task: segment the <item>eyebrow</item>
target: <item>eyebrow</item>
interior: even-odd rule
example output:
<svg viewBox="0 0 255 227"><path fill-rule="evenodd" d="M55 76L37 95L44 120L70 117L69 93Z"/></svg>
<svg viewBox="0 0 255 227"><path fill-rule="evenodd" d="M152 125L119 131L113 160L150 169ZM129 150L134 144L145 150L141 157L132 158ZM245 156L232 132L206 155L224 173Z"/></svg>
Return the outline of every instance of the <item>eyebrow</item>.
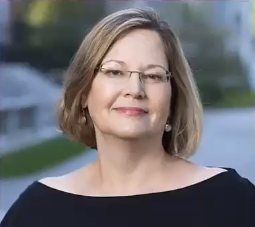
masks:
<svg viewBox="0 0 255 227"><path fill-rule="evenodd" d="M153 68L157 68L159 67L167 71L170 71L168 70L163 66L158 64L148 64L147 66L143 67L143 70L151 69ZM124 61L111 59L109 60L108 60L102 63L102 65L103 65L109 62L114 62L118 63L122 65L127 65Z"/></svg>
<svg viewBox="0 0 255 227"><path fill-rule="evenodd" d="M102 63L102 65L103 65L109 62L114 62L118 63L122 65L126 65L126 63L124 61L111 59L109 60L108 60Z"/></svg>
<svg viewBox="0 0 255 227"><path fill-rule="evenodd" d="M148 69L157 68L159 67L163 69L164 70L168 71L164 66L156 64L150 64L145 67L144 68L144 69Z"/></svg>

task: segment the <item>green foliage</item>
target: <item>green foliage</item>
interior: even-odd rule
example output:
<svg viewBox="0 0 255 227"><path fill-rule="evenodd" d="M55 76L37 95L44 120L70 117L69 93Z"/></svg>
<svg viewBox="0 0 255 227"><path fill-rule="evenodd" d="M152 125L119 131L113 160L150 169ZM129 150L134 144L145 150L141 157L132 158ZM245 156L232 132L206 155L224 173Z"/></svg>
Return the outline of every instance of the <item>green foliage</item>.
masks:
<svg viewBox="0 0 255 227"><path fill-rule="evenodd" d="M215 27L205 15L205 11L200 12L196 10L194 11L187 5L183 7L183 20L185 21L179 31L179 35L180 39L183 44L185 53L193 70L194 74L196 80L201 94L202 100L205 106L215 106L224 99L229 89L233 90L235 88L237 89L242 88L243 90L249 88L247 77L247 71L238 55L233 53L227 52L225 49L225 44L229 34L225 31Z"/></svg>
<svg viewBox="0 0 255 227"><path fill-rule="evenodd" d="M0 175L1 179L6 178L19 177L29 175L43 170L54 166L71 158L81 154L85 151L85 147L79 144L69 141L67 138L61 137L53 139L43 142L40 144L25 148L5 154L0 157Z"/></svg>
<svg viewBox="0 0 255 227"><path fill-rule="evenodd" d="M56 68L66 68L86 33L99 19L105 15L105 1L34 1L29 3L25 2L18 2L16 3L18 7L23 6L21 15L12 25L13 44L9 48L9 54L7 54L7 61L26 62L35 67L43 71L47 71Z"/></svg>
<svg viewBox="0 0 255 227"><path fill-rule="evenodd" d="M200 95L202 99L203 106L209 106L216 105L214 104L221 101L224 96L224 90L220 85L216 79L215 81L212 77L211 79L199 80L197 80L197 84L200 91Z"/></svg>
<svg viewBox="0 0 255 227"><path fill-rule="evenodd" d="M41 1L23 2L15 2L20 12L15 22L12 26L13 43L9 48L8 53L1 56L7 56L5 60L10 61L25 62L43 71L49 71L52 69L65 69L68 65L70 60L77 49L87 31L101 18L106 14L106 1ZM193 70L202 98L203 103L206 105L215 106L224 99L229 89L241 89L249 91L249 87L247 79L247 72L238 55L227 53L225 50L225 46L229 33L212 24L208 16L209 14L206 8L190 7L187 2L177 3L152 2L149 4L159 10L165 19L169 20L175 29L183 45L185 53Z"/></svg>
<svg viewBox="0 0 255 227"><path fill-rule="evenodd" d="M248 89L227 89L224 94L224 97L215 105L216 107L231 108L248 108L252 107L252 109L255 105L255 92Z"/></svg>

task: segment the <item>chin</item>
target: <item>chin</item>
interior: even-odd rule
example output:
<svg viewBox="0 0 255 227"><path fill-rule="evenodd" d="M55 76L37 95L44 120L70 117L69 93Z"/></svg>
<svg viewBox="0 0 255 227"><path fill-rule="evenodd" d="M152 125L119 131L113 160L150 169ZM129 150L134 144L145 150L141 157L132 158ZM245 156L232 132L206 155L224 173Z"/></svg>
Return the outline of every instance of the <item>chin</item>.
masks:
<svg viewBox="0 0 255 227"><path fill-rule="evenodd" d="M121 128L123 129L114 130L113 134L120 138L127 139L137 139L148 136L150 133L148 132L150 131L145 129L139 128L133 130L129 129L127 129Z"/></svg>

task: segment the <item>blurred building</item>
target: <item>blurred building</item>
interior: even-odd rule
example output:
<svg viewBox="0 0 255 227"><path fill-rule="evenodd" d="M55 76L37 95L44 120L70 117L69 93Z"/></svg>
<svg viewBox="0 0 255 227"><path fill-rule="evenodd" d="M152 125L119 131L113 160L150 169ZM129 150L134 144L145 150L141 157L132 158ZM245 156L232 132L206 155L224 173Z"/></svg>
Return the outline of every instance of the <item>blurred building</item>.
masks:
<svg viewBox="0 0 255 227"><path fill-rule="evenodd" d="M252 2L253 6L252 9L253 7L252 11L253 9L253 19L252 17L253 25L252 23L253 34L254 42L255 40L255 1Z"/></svg>
<svg viewBox="0 0 255 227"><path fill-rule="evenodd" d="M54 111L56 101L60 94L60 89L54 84L47 80L45 75L41 75L37 70L33 69L27 65L12 63L4 63L2 62L0 66L0 150L1 154L12 150L19 149L25 146L40 142L45 139L50 138L57 135ZM6 1L0 1L0 33L1 31L0 40L1 54L3 54L4 47L12 45L11 26L12 22L17 19L22 13L22 5L14 4L16 2Z"/></svg>
<svg viewBox="0 0 255 227"><path fill-rule="evenodd" d="M241 58L248 69L250 84L255 91L255 66L254 62L255 56L254 20L254 1L213 1L208 4L213 14L213 21L217 26L226 28L229 33L228 39L227 39L225 44L226 50L231 52L238 53Z"/></svg>
<svg viewBox="0 0 255 227"><path fill-rule="evenodd" d="M26 4L17 4L17 2L13 1L0 1L0 16L1 14L0 21L0 44L5 45L10 44L12 39L11 34L11 25L14 20L18 20L19 18L23 13L23 9L25 5Z"/></svg>
<svg viewBox="0 0 255 227"><path fill-rule="evenodd" d="M9 8L10 10L10 2L8 1L0 1L0 15L1 13L0 22L0 44L2 45L10 42L10 34L9 30L10 26L10 13Z"/></svg>
<svg viewBox="0 0 255 227"><path fill-rule="evenodd" d="M54 113L55 105L60 93L60 88L46 79L36 70L24 65L12 64L1 64L0 67L0 150L1 154L13 150L18 149L31 144L40 142L45 139L51 138L57 135L55 118Z"/></svg>

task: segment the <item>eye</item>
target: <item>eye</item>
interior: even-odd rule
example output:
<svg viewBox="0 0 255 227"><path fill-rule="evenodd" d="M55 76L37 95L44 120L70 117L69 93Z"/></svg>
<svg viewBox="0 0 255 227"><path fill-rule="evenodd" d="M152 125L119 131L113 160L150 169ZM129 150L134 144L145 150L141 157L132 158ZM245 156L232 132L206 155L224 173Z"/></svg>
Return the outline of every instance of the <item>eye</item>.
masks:
<svg viewBox="0 0 255 227"><path fill-rule="evenodd" d="M118 70L112 70L109 72L113 75L117 75L115 76L119 75L122 75L123 74L122 71Z"/></svg>
<svg viewBox="0 0 255 227"><path fill-rule="evenodd" d="M104 72L106 75L111 76L122 76L124 74L123 71L119 70L111 69L105 69Z"/></svg>
<svg viewBox="0 0 255 227"><path fill-rule="evenodd" d="M162 81L162 76L158 74L146 74L144 75L146 80L149 80L154 82L158 82Z"/></svg>

